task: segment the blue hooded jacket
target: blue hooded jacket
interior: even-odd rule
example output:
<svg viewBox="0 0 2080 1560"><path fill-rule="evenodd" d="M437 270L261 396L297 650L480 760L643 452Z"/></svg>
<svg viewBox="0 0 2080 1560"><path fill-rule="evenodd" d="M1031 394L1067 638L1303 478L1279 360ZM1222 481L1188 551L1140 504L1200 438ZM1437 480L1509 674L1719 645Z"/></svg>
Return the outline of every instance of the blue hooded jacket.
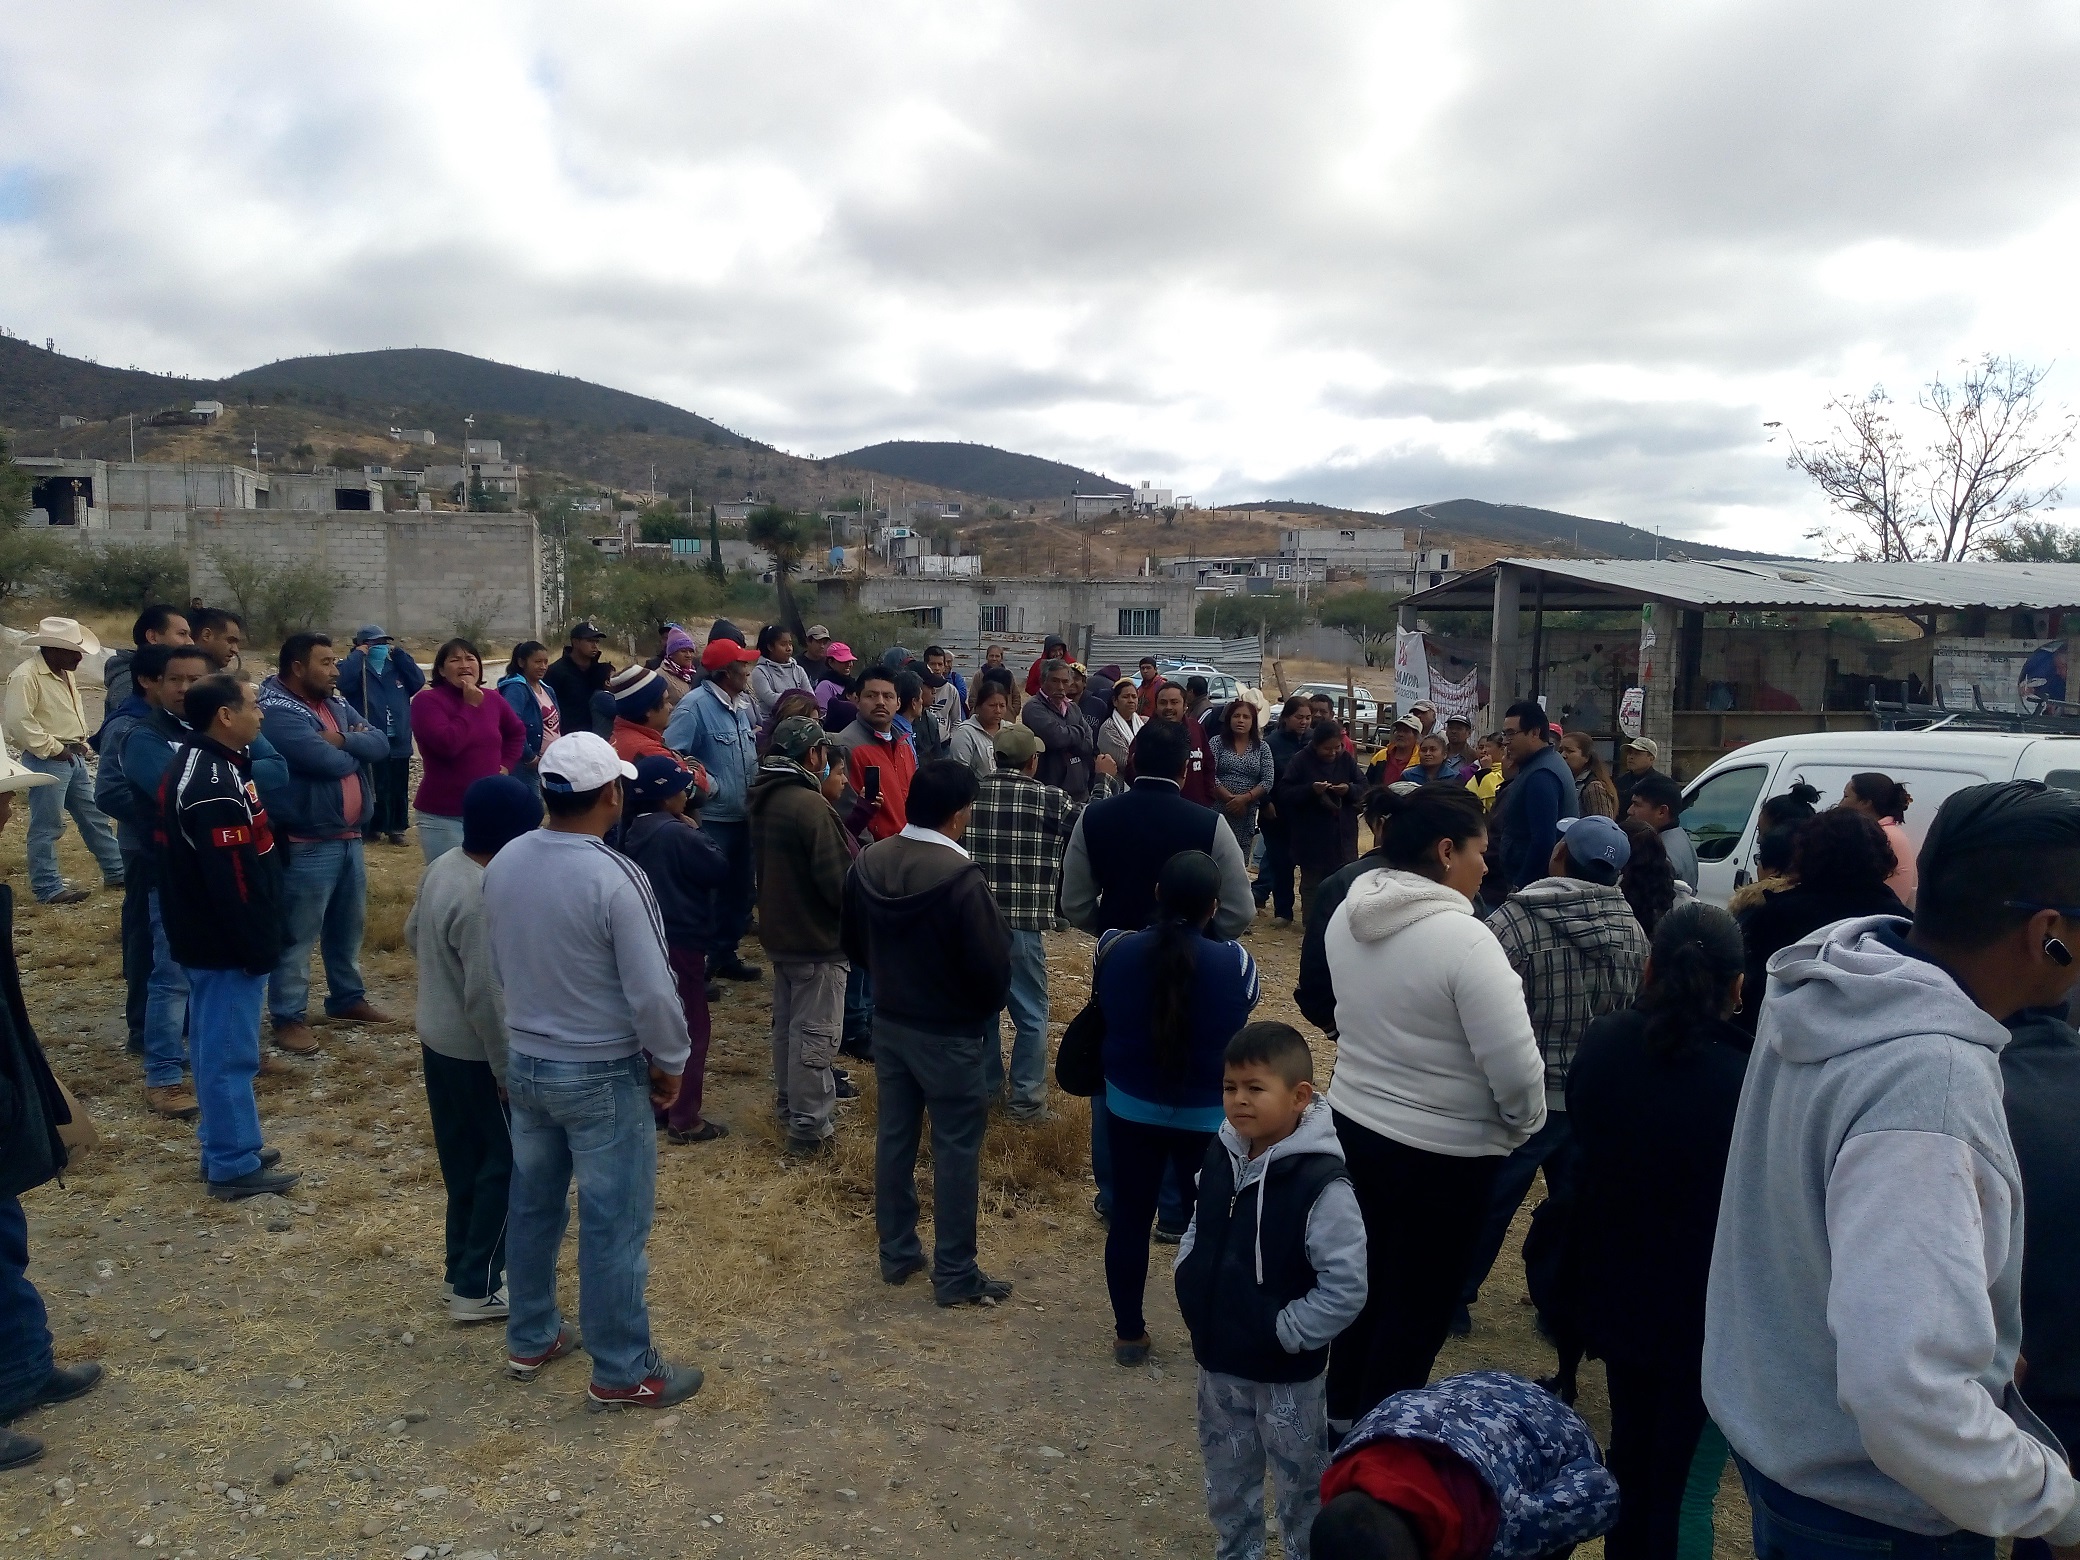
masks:
<svg viewBox="0 0 2080 1560"><path fill-rule="evenodd" d="M368 766L390 756L390 738L361 719L337 692L327 701L344 741L339 747L327 742L323 725L305 702L285 687L278 676L269 676L260 687L258 700L263 716L263 733L287 765L286 781L269 788L266 775L254 769L264 805L280 832L289 837L339 838L364 829L373 811L373 786ZM344 818L344 778L360 770L361 805L355 818Z"/></svg>
<svg viewBox="0 0 2080 1560"><path fill-rule="evenodd" d="M403 647L393 643L380 672L371 665L366 646L356 648L340 662L338 692L373 728L388 737L390 758L410 758L413 749L410 725L410 698L426 686L426 674Z"/></svg>
<svg viewBox="0 0 2080 1560"><path fill-rule="evenodd" d="M1386 1439L1425 1442L1442 1448L1466 1462L1495 1495L1499 1524L1488 1560L1538 1560L1608 1532L1616 1524L1620 1491L1587 1424L1554 1395L1528 1381L1499 1371L1476 1371L1392 1395L1364 1416L1336 1450L1339 1457Z"/></svg>

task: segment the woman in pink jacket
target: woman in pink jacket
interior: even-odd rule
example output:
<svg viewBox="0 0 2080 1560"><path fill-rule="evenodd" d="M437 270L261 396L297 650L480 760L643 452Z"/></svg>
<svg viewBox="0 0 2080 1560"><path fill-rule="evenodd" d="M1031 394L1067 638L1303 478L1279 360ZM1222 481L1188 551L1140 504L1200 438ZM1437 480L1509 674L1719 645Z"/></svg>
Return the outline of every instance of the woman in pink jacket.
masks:
<svg viewBox="0 0 2080 1560"><path fill-rule="evenodd" d="M1916 852L1902 822L1912 800L1905 786L1882 773L1864 772L1852 775L1844 790L1841 805L1877 820L1894 852L1899 865L1886 884L1909 910L1914 908L1918 883Z"/></svg>
<svg viewBox="0 0 2080 1560"><path fill-rule="evenodd" d="M487 696L481 685L482 660L471 642L457 637L442 645L434 659L431 681L411 702L411 730L423 762L423 777L412 807L423 854L428 863L462 843L463 794L476 779L515 770L526 747L524 728L508 701L494 694Z"/></svg>

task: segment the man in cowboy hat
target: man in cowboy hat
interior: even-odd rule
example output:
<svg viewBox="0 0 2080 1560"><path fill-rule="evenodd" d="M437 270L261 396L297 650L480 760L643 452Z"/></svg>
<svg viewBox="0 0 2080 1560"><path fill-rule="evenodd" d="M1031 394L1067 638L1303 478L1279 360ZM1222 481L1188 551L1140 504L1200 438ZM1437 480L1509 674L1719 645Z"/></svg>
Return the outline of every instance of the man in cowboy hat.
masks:
<svg viewBox="0 0 2080 1560"><path fill-rule="evenodd" d="M99 639L72 619L47 616L24 642L25 657L8 677L4 723L6 735L28 768L63 783L38 790L31 798L27 848L31 886L39 902L69 905L89 898L87 889L69 887L59 870L56 847L69 811L110 888L124 886L124 863L109 822L92 800L92 781L86 768L88 727L74 673L85 657L100 651Z"/></svg>

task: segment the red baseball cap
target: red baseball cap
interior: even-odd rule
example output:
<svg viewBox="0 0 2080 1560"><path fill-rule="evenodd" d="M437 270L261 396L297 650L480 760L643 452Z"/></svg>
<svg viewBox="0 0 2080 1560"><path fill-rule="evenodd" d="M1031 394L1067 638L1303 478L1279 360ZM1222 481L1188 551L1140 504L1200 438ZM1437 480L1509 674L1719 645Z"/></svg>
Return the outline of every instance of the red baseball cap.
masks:
<svg viewBox="0 0 2080 1560"><path fill-rule="evenodd" d="M701 655L701 664L705 670L715 671L729 665L745 662L753 662L759 659L759 652L727 639L716 639L707 644Z"/></svg>

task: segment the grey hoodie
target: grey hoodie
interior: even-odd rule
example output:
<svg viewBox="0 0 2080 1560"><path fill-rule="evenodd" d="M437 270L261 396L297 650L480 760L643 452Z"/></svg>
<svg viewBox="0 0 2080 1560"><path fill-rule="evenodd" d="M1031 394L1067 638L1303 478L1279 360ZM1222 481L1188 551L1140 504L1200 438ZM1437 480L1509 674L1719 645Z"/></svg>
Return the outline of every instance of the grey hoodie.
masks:
<svg viewBox="0 0 2080 1560"><path fill-rule="evenodd" d="M2010 1036L1936 964L1900 951L1877 934L1906 923L1878 917L1834 923L1776 954L1730 1149L1709 1284L1703 1383L1705 1402L1735 1451L1777 1483L1836 1508L1915 1533L2045 1537L2059 1546L2080 1541L2075 1482L2061 1454L2012 1386L2021 1335L2022 1189L2004 1111L1999 1055Z"/></svg>
<svg viewBox="0 0 2080 1560"><path fill-rule="evenodd" d="M1308 1214L1305 1236L1305 1254L1316 1275L1315 1287L1280 1310L1274 1325L1280 1345L1291 1354L1326 1347L1358 1317L1367 1297L1366 1232L1353 1189L1347 1180L1336 1180L1326 1186ZM1219 1141L1230 1157L1236 1195L1265 1175L1273 1162L1283 1156L1317 1153L1345 1159L1329 1108L1319 1099L1304 1112L1293 1134L1251 1160L1248 1141L1224 1120L1219 1130ZM1173 1262L1173 1273L1191 1252L1196 1238L1196 1209ZM1257 1268L1262 1281L1261 1227L1264 1198L1258 1197Z"/></svg>

